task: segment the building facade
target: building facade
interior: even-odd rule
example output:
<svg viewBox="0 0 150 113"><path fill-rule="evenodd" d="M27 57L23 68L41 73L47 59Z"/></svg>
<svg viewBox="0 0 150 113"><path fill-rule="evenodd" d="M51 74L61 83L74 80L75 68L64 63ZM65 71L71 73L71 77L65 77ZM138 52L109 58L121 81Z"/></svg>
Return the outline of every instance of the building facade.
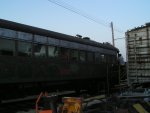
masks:
<svg viewBox="0 0 150 113"><path fill-rule="evenodd" d="M141 83L150 82L150 23L148 23L143 26L132 29L126 32L126 37L127 55L127 60L128 64L127 68L128 80L128 84L130 85L134 83Z"/></svg>

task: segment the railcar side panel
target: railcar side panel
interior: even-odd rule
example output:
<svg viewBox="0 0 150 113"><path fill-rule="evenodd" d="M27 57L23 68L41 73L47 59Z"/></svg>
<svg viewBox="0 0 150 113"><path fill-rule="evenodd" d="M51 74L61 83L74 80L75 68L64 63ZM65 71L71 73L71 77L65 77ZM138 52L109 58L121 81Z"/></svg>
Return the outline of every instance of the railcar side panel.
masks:
<svg viewBox="0 0 150 113"><path fill-rule="evenodd" d="M0 99L4 97L7 98L18 96L17 94L21 93L21 94L25 95L24 92L28 95L34 94L41 91L46 91L50 89L70 89L74 90L78 89L79 90L83 88L90 89L90 90L97 89L101 84L106 82L107 78L113 78L115 82L117 75L114 75L113 68L117 63L117 55L119 51L118 49L107 43L99 43L91 40L81 39L82 38L67 35L34 27L17 23L12 22L0 19L0 89L1 87L0 94ZM9 89L14 90L12 95L9 95Z"/></svg>

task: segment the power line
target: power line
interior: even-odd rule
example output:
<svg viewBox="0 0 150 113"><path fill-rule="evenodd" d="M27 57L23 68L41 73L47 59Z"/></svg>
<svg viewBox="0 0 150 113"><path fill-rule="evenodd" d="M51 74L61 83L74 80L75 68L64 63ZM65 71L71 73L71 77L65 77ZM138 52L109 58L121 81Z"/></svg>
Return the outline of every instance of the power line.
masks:
<svg viewBox="0 0 150 113"><path fill-rule="evenodd" d="M113 40L125 39L125 37L121 37L123 38L117 38Z"/></svg>
<svg viewBox="0 0 150 113"><path fill-rule="evenodd" d="M48 1L53 3L68 10L79 15L84 17L90 20L95 22L104 26L109 27L109 25L108 24L103 22L99 22L96 18L95 20L94 18L89 16L88 14L84 13L77 9L71 6L66 3L61 1L60 3L60 1L52 0L48 0Z"/></svg>
<svg viewBox="0 0 150 113"><path fill-rule="evenodd" d="M102 23L102 19L100 22L100 20L89 15L82 11L81 11L78 9L66 3L59 0L55 1L57 0L47 0L50 2L56 5L68 10L81 16L96 23L102 25L106 27L109 27L110 29L110 26L108 22L107 23L103 21ZM121 33L125 33L123 31L118 29L114 28L115 31Z"/></svg>

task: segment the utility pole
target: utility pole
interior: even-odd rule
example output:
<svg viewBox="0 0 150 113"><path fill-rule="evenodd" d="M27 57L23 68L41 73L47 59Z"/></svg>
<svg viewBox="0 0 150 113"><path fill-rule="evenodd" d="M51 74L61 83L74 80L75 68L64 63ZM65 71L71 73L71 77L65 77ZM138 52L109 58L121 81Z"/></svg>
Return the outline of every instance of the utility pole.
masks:
<svg viewBox="0 0 150 113"><path fill-rule="evenodd" d="M111 22L111 26L112 36L112 42L113 46L115 46L114 37L114 31L113 26L113 22Z"/></svg>

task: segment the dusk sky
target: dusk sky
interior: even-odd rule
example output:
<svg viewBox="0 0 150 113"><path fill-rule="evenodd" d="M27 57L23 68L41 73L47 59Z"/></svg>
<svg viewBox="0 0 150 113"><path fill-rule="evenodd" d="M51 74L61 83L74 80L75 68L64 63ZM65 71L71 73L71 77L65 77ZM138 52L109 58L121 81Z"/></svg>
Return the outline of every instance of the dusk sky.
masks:
<svg viewBox="0 0 150 113"><path fill-rule="evenodd" d="M79 34L85 37L89 37L93 40L100 42L108 42L112 43L110 23L112 21L114 25L115 33L114 31L115 36L115 40L117 38L121 38L125 37L125 32L130 29L143 25L148 22L150 22L150 13L149 15L150 7L150 0L1 0L0 3L0 18L25 24L42 28L66 34L76 36L74 35ZM125 40L123 39L122 39L114 41L116 46L120 51L123 54L124 58L126 53L125 46ZM61 3L66 3L68 7L72 9L76 11L80 14L75 13L72 12L55 4L49 1L61 1ZM86 15L94 20L95 20L99 23L97 23L86 18L78 14Z"/></svg>

